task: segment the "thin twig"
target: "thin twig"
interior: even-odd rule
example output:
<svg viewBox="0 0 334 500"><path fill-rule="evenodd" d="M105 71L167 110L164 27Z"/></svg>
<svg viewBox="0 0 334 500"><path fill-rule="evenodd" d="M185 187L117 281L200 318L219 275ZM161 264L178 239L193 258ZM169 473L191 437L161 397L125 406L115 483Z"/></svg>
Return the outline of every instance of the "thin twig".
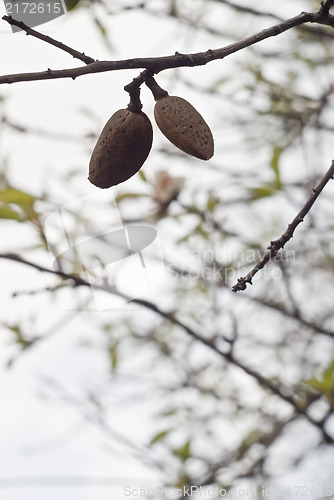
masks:
<svg viewBox="0 0 334 500"><path fill-rule="evenodd" d="M78 287L82 286L110 293L123 299L142 306L158 314L184 330L189 334L194 337L202 340L200 341L210 347L216 349L213 342L208 339L203 338L196 334L193 330L169 313L158 308L156 304L146 300L137 298L133 298L121 292L116 288L106 284L102 285L93 284L77 275L66 273L62 271L51 269L27 260L19 255L14 253L0 253L0 258L22 263L39 271L55 275L71 282L73 287Z"/></svg>
<svg viewBox="0 0 334 500"><path fill-rule="evenodd" d="M269 308L294 321L318 334L321 334L329 337L334 340L334 331L327 328L322 325L309 321L302 316L301 313L293 313L289 311L283 306L278 303L271 301L267 299L256 297L252 297L245 295L242 296L246 298L257 304L266 308Z"/></svg>
<svg viewBox="0 0 334 500"><path fill-rule="evenodd" d="M15 20L12 16L7 16L5 15L1 18L6 21L11 25L16 26L25 31L27 35L33 36L66 52L70 54L75 58L79 59L86 64L90 64L96 61L94 59L69 47L61 42L60 42L29 27L24 23L20 21Z"/></svg>
<svg viewBox="0 0 334 500"><path fill-rule="evenodd" d="M245 290L248 284L252 284L252 280L259 270L260 270L272 259L276 256L279 250L283 248L286 243L292 238L296 228L304 219L312 207L314 203L324 188L329 181L334 178L334 161L333 159L331 166L318 184L313 188L312 193L300 211L289 225L284 233L276 240L270 242L266 252L260 261L258 261L248 274L243 277L238 278L237 283L232 288L233 292Z"/></svg>

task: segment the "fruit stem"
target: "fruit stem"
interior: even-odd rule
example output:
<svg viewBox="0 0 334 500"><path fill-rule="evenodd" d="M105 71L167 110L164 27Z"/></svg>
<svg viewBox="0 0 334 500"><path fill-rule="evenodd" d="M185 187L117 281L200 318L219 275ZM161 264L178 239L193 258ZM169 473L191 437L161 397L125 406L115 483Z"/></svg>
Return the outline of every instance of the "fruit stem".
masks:
<svg viewBox="0 0 334 500"><path fill-rule="evenodd" d="M145 81L146 85L150 88L154 97L155 101L159 101L158 100L168 96L168 92L161 88L156 81L151 75L150 77L146 78Z"/></svg>
<svg viewBox="0 0 334 500"><path fill-rule="evenodd" d="M124 88L129 92L130 100L130 101L127 107L128 110L135 113L140 113L142 108L142 104L140 98L140 87L133 87L129 89Z"/></svg>

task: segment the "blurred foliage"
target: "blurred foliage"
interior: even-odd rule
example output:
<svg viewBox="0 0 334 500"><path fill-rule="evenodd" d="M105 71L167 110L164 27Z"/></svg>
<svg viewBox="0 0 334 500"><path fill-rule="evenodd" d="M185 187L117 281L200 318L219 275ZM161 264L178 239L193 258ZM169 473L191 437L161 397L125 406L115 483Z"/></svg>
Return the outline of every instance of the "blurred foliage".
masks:
<svg viewBox="0 0 334 500"><path fill-rule="evenodd" d="M8 188L0 191L0 218L9 219L14 219L22 222L25 221L30 221L36 218L37 214L34 208L35 198L29 194L19 190L12 188Z"/></svg>
<svg viewBox="0 0 334 500"><path fill-rule="evenodd" d="M328 367L323 371L319 377L314 376L311 378L305 381L305 383L316 390L322 394L327 398L331 408L334 409L334 360L332 360Z"/></svg>

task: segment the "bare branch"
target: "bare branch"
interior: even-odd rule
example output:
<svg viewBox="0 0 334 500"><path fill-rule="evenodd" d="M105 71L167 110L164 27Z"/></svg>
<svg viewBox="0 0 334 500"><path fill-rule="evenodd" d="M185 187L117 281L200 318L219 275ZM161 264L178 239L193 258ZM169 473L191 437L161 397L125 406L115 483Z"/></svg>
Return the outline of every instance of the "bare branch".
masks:
<svg viewBox="0 0 334 500"><path fill-rule="evenodd" d="M88 282L75 275L65 273L59 270L53 270L32 262L27 260L23 258L19 255L14 253L3 253L5 254L0 254L0 258L6 259L22 263L39 271L43 272L47 272L47 273L56 275L66 280L72 280L75 286L86 286L90 285Z"/></svg>
<svg viewBox="0 0 334 500"><path fill-rule="evenodd" d="M276 36L296 26L309 22L318 22L324 24L329 24L328 18L316 13L304 13L289 19L279 24L275 25L256 34L222 48L191 54L181 54L177 52L171 56L144 58L136 58L124 60L112 61L94 61L84 67L55 70L48 69L48 71L7 75L0 77L0 84L7 83L65 78L70 78L74 79L82 75L110 71L126 69L147 69L152 74L156 74L167 69L183 67L192 67L204 65L214 60L222 59L245 48L271 37Z"/></svg>
<svg viewBox="0 0 334 500"><path fill-rule="evenodd" d="M30 35L42 40L70 54L75 58L79 59L85 63L89 64L95 61L94 59L69 47L61 42L58 41L46 35L44 35L29 27L22 22L16 20L10 16L5 15L1 18L6 21L10 24L18 27L25 31L27 35Z"/></svg>
<svg viewBox="0 0 334 500"><path fill-rule="evenodd" d="M267 299L262 298L243 295L243 297L247 297L249 299L253 302L265 307L271 309L292 320L299 323L302 326L318 334L321 334L334 339L334 331L329 329L324 326L306 319L298 312L292 312L286 309L284 306Z"/></svg>
<svg viewBox="0 0 334 500"><path fill-rule="evenodd" d="M81 286L103 291L114 295L142 306L158 314L184 330L190 335L197 339L201 340L204 344L216 350L212 340L203 338L196 334L193 330L176 318L172 314L162 310L155 304L146 300L137 298L133 299L133 298L121 292L116 288L109 285L95 285L81 278L77 275L71 274L58 270L54 270L29 261L17 254L13 253L0 253L0 258L10 260L24 264L39 271L58 276L63 279L72 282L72 287L79 287Z"/></svg>
<svg viewBox="0 0 334 500"><path fill-rule="evenodd" d="M93 285L83 279L71 274L67 274L61 271L56 271L31 262L16 254L8 253L0 254L0 258L2 258L18 262L34 268L40 271L56 275L64 279L71 280L75 286L83 286L105 291L130 301L154 312L182 329L194 339L200 342L210 348L217 354L239 368L257 381L261 386L277 396L294 408L298 415L303 416L313 425L317 427L322 434L325 441L329 443L334 443L334 439L328 434L324 427L324 423L316 420L307 413L307 408L301 406L299 402L297 401L293 392L287 393L286 389L282 390L278 385L239 361L234 356L232 351L226 352L222 351L216 344L214 339L204 337L178 319L171 313L164 311L152 302L142 299L132 298L120 292L114 287L104 285L104 286ZM334 160L332 166L334 170Z"/></svg>
<svg viewBox="0 0 334 500"><path fill-rule="evenodd" d="M269 261L275 257L279 250L283 248L286 243L292 238L296 228L304 219L312 207L314 203L324 188L329 181L334 178L334 161L333 159L331 166L321 180L312 191L312 193L300 211L289 225L284 233L277 240L271 241L267 249L268 250L264 255L260 261L256 263L256 264L247 275L238 279L237 283L231 288L235 292L245 290L248 284L252 284L252 280L256 273L264 267Z"/></svg>

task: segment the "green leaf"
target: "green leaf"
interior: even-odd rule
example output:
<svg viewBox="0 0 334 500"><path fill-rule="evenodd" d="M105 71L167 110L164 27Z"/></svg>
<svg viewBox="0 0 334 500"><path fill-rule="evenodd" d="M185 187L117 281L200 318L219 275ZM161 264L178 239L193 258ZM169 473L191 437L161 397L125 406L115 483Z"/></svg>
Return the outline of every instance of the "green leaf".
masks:
<svg viewBox="0 0 334 500"><path fill-rule="evenodd" d="M269 197L273 195L282 188L282 184L280 176L280 171L279 164L282 152L285 151L279 146L274 146L272 152L272 158L271 156L270 166L274 174L274 181L266 183L259 187L252 187L248 189L251 195L251 201L255 201L262 198Z"/></svg>
<svg viewBox="0 0 334 500"><path fill-rule="evenodd" d="M111 51L113 50L113 48L108 37L108 30L99 18L95 17L94 20L94 22L98 29L107 48Z"/></svg>
<svg viewBox="0 0 334 500"><path fill-rule="evenodd" d="M111 371L115 371L117 367L118 361L118 343L113 343L115 344L110 344L108 347L108 352L110 363Z"/></svg>
<svg viewBox="0 0 334 500"><path fill-rule="evenodd" d="M204 238L203 239L207 240L209 239L209 235L206 229L204 229L204 226L202 222L200 222L194 229L194 234L197 234Z"/></svg>
<svg viewBox="0 0 334 500"><path fill-rule="evenodd" d="M281 183L279 167L279 163L281 155L283 151L283 149L279 146L274 146L273 149L270 165L274 173L275 177L275 183L278 189L279 188L281 187Z"/></svg>
<svg viewBox="0 0 334 500"><path fill-rule="evenodd" d="M265 185L261 187L250 188L249 191L251 195L251 201L255 201L259 199L272 196L275 193L276 189L273 185L269 184Z"/></svg>
<svg viewBox="0 0 334 500"><path fill-rule="evenodd" d="M106 37L107 35L107 31L105 27L97 17L95 17L94 20L95 23L101 33L103 37Z"/></svg>
<svg viewBox="0 0 334 500"><path fill-rule="evenodd" d="M37 220L38 216L34 209L35 197L27 193L17 189L11 188L6 188L0 192L0 204L1 218L13 219L18 221L31 220ZM21 210L17 210L16 207L12 207L11 205L15 205Z"/></svg>
<svg viewBox="0 0 334 500"><path fill-rule="evenodd" d="M167 430L162 431L158 433L154 436L153 437L150 441L150 445L152 445L159 442L163 441L168 434L170 433L171 429L167 429Z"/></svg>
<svg viewBox="0 0 334 500"><path fill-rule="evenodd" d="M190 479L188 475L187 475L185 471L181 471L179 476L175 485L175 487L180 489L183 490L183 488L187 488L188 487L190 483Z"/></svg>
<svg viewBox="0 0 334 500"><path fill-rule="evenodd" d="M142 169L140 170L139 170L138 174L141 179L145 182L147 182L147 179Z"/></svg>
<svg viewBox="0 0 334 500"><path fill-rule="evenodd" d="M168 409L167 409L160 412L159 411L159 415L164 416L162 417L167 417L173 415L177 412L177 408L173 407Z"/></svg>
<svg viewBox="0 0 334 500"><path fill-rule="evenodd" d="M209 212L213 212L216 206L219 204L220 200L218 197L211 193L210 192L207 202L207 208Z"/></svg>
<svg viewBox="0 0 334 500"><path fill-rule="evenodd" d="M334 358L325 370L321 373L319 377L312 376L310 379L303 381L308 385L319 392L326 396L332 408L334 405Z"/></svg>
<svg viewBox="0 0 334 500"><path fill-rule="evenodd" d="M143 197L148 197L149 195L145 193L136 193L131 192L127 193L122 193L118 194L115 198L116 203L118 203L124 200L131 199L137 199Z"/></svg>
<svg viewBox="0 0 334 500"><path fill-rule="evenodd" d="M3 219L8 219L20 221L22 219L21 218L20 214L13 210L7 205L2 205L4 206L0 206L0 218Z"/></svg>
<svg viewBox="0 0 334 500"><path fill-rule="evenodd" d="M174 454L175 455L183 462L184 462L188 459L190 455L191 439L188 439L185 443L185 444L178 448L175 448L172 450Z"/></svg>
<svg viewBox="0 0 334 500"><path fill-rule="evenodd" d="M31 346L31 345L34 341L33 340L29 340L25 337L20 325L16 324L8 324L4 323L3 326L7 327L14 334L15 338L15 342L23 349L25 349Z"/></svg>
<svg viewBox="0 0 334 500"><path fill-rule="evenodd" d="M21 206L22 208L26 208L28 206L32 207L35 201L35 198L29 194L19 190L12 188L8 188L0 192L0 202L7 203L12 203Z"/></svg>
<svg viewBox="0 0 334 500"><path fill-rule="evenodd" d="M258 441L262 434L259 428L254 430L251 430L248 434L242 441L239 447L237 458L237 460L239 460L243 459L245 454L249 449L251 445Z"/></svg>

